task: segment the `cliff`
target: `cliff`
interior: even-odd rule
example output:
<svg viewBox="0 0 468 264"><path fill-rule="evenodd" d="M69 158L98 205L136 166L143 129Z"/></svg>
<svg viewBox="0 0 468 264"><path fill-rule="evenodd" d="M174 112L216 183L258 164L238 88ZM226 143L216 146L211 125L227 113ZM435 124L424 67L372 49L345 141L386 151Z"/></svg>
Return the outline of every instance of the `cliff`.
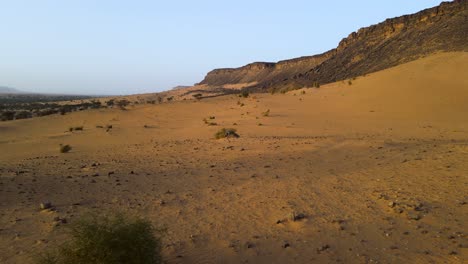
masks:
<svg viewBox="0 0 468 264"><path fill-rule="evenodd" d="M412 15L407 15L387 20L381 23L364 28L352 33L341 41L338 47L319 55L309 56L276 62L255 62L239 68L223 69L217 69L209 72L201 84L211 87L215 87L224 85L250 83L247 89L258 91L285 89L292 89L312 85L315 81L323 84L343 80L392 67L436 52L451 51L468 51L468 37L467 0L458 0L451 2L443 2L439 6L427 9Z"/></svg>

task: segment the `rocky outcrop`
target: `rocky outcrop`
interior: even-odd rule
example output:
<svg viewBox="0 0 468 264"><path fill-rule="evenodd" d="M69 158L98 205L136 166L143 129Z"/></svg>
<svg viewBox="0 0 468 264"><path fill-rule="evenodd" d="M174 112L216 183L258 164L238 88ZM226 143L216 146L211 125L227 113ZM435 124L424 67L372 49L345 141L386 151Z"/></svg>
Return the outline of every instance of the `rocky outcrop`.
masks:
<svg viewBox="0 0 468 264"><path fill-rule="evenodd" d="M338 47L322 54L281 61L276 63L266 62L256 62L239 68L229 69L217 69L209 72L201 84L213 87L234 84L251 83L247 89L259 91L265 91L273 89L292 89L312 85L315 81L323 84L346 79L389 68L424 56L438 51L468 51L468 37L467 0L457 0L452 2L443 2L439 6L421 11L412 15L407 15L387 20L379 24L364 28L352 33L341 41Z"/></svg>

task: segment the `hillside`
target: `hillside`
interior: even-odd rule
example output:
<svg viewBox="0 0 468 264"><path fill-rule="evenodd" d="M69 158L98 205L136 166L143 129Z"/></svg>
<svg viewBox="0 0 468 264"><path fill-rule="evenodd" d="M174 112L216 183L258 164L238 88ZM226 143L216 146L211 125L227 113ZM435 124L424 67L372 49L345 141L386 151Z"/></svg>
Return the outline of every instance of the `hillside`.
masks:
<svg viewBox="0 0 468 264"><path fill-rule="evenodd" d="M392 67L437 52L446 51L468 51L468 28L466 7L468 0L457 0L452 2L443 2L439 6L424 10L415 14L389 19L379 24L364 28L352 33L348 37L343 39L336 48L319 55L304 57L272 63L258 62L234 69L217 69L210 72L200 84L212 88L216 88L236 84L255 91L271 91L283 89L293 89L310 86L316 82L324 84L347 79Z"/></svg>
<svg viewBox="0 0 468 264"><path fill-rule="evenodd" d="M468 79L464 76L468 65L468 52L452 52L433 55L355 79L351 83L340 81L317 88L302 89L280 94L255 93L246 98L230 95L198 100L175 101L159 104L141 103L122 110L115 108L96 109L0 123L0 227L0 263L33 263L37 254L64 242L68 226L91 210L100 214L115 210L141 216L168 229L163 241L164 259L170 263L461 263L468 258L466 174L468 170ZM240 138L214 140L215 131L229 127L236 128ZM55 210L39 210L39 202L50 201ZM59 144L70 144L73 150L66 154L59 153ZM83 131L68 131L75 126L83 126ZM204 118L217 124L207 125Z"/></svg>

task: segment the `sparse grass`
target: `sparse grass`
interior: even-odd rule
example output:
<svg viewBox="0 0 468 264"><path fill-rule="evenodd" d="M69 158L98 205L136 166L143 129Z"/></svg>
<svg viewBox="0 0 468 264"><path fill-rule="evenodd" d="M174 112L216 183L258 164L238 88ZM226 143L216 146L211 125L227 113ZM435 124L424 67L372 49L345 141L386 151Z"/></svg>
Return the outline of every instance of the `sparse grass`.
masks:
<svg viewBox="0 0 468 264"><path fill-rule="evenodd" d="M218 131L215 135L216 140L217 139L228 138L237 138L240 136L236 133L237 131L238 130L231 128L222 128L222 129Z"/></svg>
<svg viewBox="0 0 468 264"><path fill-rule="evenodd" d="M71 146L67 144L68 145L62 145L61 143L60 148L60 153L69 153L67 152L71 151L72 147Z"/></svg>
<svg viewBox="0 0 468 264"><path fill-rule="evenodd" d="M154 264L162 263L161 248L161 235L163 230L155 228L149 221L139 218L118 214L109 216L89 215L80 219L75 223L70 226L69 234L72 238L62 245L56 250L51 252L47 252L39 257L37 261L38 264L74 264L91 263L108 264L121 263L132 264L149 263Z"/></svg>

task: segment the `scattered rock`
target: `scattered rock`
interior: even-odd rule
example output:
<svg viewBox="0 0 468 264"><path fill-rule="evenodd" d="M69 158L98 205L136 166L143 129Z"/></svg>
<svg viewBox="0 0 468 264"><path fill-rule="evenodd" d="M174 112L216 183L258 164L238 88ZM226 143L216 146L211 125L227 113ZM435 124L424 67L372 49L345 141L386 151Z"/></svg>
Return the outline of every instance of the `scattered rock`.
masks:
<svg viewBox="0 0 468 264"><path fill-rule="evenodd" d="M40 209L43 210L51 209L52 207L52 206L51 202L44 202L40 203Z"/></svg>
<svg viewBox="0 0 468 264"><path fill-rule="evenodd" d="M327 250L331 247L327 244L323 245L321 247L317 248L317 253L320 253Z"/></svg>
<svg viewBox="0 0 468 264"><path fill-rule="evenodd" d="M421 219L421 217L418 213L413 211L409 211L407 214L407 218L410 220L416 220L416 221Z"/></svg>

